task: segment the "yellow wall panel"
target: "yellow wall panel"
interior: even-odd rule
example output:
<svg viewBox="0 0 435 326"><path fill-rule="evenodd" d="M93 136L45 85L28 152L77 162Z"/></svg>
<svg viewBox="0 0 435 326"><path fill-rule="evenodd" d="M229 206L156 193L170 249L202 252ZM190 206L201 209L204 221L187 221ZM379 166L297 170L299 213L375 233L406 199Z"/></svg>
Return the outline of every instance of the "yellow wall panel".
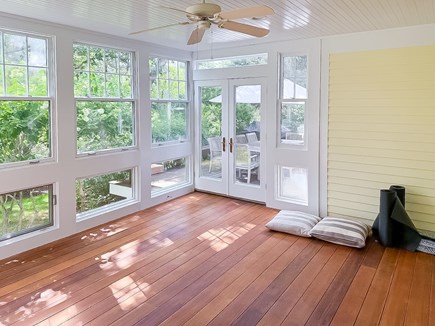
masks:
<svg viewBox="0 0 435 326"><path fill-rule="evenodd" d="M375 219L379 210L379 190L396 183L407 188L406 207L417 228L435 231L435 46L421 46L423 47L402 48L352 53L330 54L328 129L328 158L327 199L329 215L355 217L371 222Z"/></svg>

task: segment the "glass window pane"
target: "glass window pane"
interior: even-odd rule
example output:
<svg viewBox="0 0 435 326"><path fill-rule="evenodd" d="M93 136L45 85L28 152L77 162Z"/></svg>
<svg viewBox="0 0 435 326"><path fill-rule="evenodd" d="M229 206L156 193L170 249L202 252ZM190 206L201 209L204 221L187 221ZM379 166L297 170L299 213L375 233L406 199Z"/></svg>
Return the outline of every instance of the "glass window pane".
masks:
<svg viewBox="0 0 435 326"><path fill-rule="evenodd" d="M46 96L48 95L47 86L47 69L45 68L29 68L29 95L34 96Z"/></svg>
<svg viewBox="0 0 435 326"><path fill-rule="evenodd" d="M281 166L279 169L279 174L277 179L279 184L278 199L284 200L292 203L304 205L308 205L308 176L306 168L288 167Z"/></svg>
<svg viewBox="0 0 435 326"><path fill-rule="evenodd" d="M187 99L187 83L185 82L179 82L178 85L179 89L179 93L178 97L180 100L183 99Z"/></svg>
<svg viewBox="0 0 435 326"><path fill-rule="evenodd" d="M0 194L0 241L47 227L53 225L52 204L52 184L44 186Z"/></svg>
<svg viewBox="0 0 435 326"><path fill-rule="evenodd" d="M307 56L292 56L288 57L283 57L283 82L281 83L282 91L282 97L285 99L307 99L307 81L308 77L307 72Z"/></svg>
<svg viewBox="0 0 435 326"><path fill-rule="evenodd" d="M4 84L3 71L3 65L0 65L0 96L4 96L5 94Z"/></svg>
<svg viewBox="0 0 435 326"><path fill-rule="evenodd" d="M29 36L28 41L28 56L29 66L47 67L47 41L43 39L31 38Z"/></svg>
<svg viewBox="0 0 435 326"><path fill-rule="evenodd" d="M172 99L177 100L179 98L178 93L178 82L176 81L172 81L172 80L168 82L169 86L169 98Z"/></svg>
<svg viewBox="0 0 435 326"><path fill-rule="evenodd" d="M108 49L105 53L105 61L106 67L105 71L108 73L118 73L118 53L117 51Z"/></svg>
<svg viewBox="0 0 435 326"><path fill-rule="evenodd" d="M127 52L119 52L119 69L120 74L129 75L133 74L132 73L131 66L131 54Z"/></svg>
<svg viewBox="0 0 435 326"><path fill-rule="evenodd" d="M104 64L105 51L103 48L91 47L89 49L89 53L90 71L101 72L105 72L105 62Z"/></svg>
<svg viewBox="0 0 435 326"><path fill-rule="evenodd" d="M186 140L187 132L187 103L174 103L170 102L166 103L157 103L153 102L152 105L151 117L152 121L152 142L157 143L180 140Z"/></svg>
<svg viewBox="0 0 435 326"><path fill-rule="evenodd" d="M250 66L259 65L263 65L268 63L268 53L261 53L263 54L258 54L239 56L207 60L200 60L197 65L197 69L217 69L235 67Z"/></svg>
<svg viewBox="0 0 435 326"><path fill-rule="evenodd" d="M168 59L158 58L158 78L164 79L168 79L169 78L168 73Z"/></svg>
<svg viewBox="0 0 435 326"><path fill-rule="evenodd" d="M106 74L106 96L111 97L118 97L120 96L119 85L119 75Z"/></svg>
<svg viewBox="0 0 435 326"><path fill-rule="evenodd" d="M163 99L168 99L169 97L169 81L165 79L160 79L158 80L159 84L159 94L158 98Z"/></svg>
<svg viewBox="0 0 435 326"><path fill-rule="evenodd" d="M74 95L77 97L85 97L89 95L89 73L85 72L75 72L74 83Z"/></svg>
<svg viewBox="0 0 435 326"><path fill-rule="evenodd" d="M201 170L200 175L206 177L217 179L222 179L222 113L222 88L217 86L205 87L200 87L200 97L201 101L200 105L201 129Z"/></svg>
<svg viewBox="0 0 435 326"><path fill-rule="evenodd" d="M26 67L20 66L5 66L6 88L6 94L10 96L27 96L27 71Z"/></svg>
<svg viewBox="0 0 435 326"><path fill-rule="evenodd" d="M26 39L26 37L18 35L4 34L4 55L6 64L13 64L26 65L27 63Z"/></svg>
<svg viewBox="0 0 435 326"><path fill-rule="evenodd" d="M88 47L83 45L75 44L74 43L73 50L73 59L74 69L77 70L84 71L88 71L89 69L88 62L89 64L88 57Z"/></svg>
<svg viewBox="0 0 435 326"><path fill-rule="evenodd" d="M90 96L93 97L104 97L105 93L105 74L103 73L91 73L90 76L90 92L91 92Z"/></svg>
<svg viewBox="0 0 435 326"><path fill-rule="evenodd" d="M177 62L173 60L170 60L169 63L169 79L176 80L178 79L178 69Z"/></svg>
<svg viewBox="0 0 435 326"><path fill-rule="evenodd" d="M121 74L120 78L121 86L120 93L121 91L121 97L126 98L132 98L132 80L131 76L122 76Z"/></svg>
<svg viewBox="0 0 435 326"><path fill-rule="evenodd" d="M151 183L152 195L157 195L161 193L179 186L184 185L189 182L189 176L187 166L187 158L179 158L181 159L170 160L163 162L156 162L151 165Z"/></svg>
<svg viewBox="0 0 435 326"><path fill-rule="evenodd" d="M0 63L3 63L3 35L0 31Z"/></svg>
<svg viewBox="0 0 435 326"><path fill-rule="evenodd" d="M184 62L178 62L178 79L181 81L187 80L187 76L186 63Z"/></svg>
<svg viewBox="0 0 435 326"><path fill-rule="evenodd" d="M133 197L132 170L127 170L123 171L117 172L91 177L91 178L76 179L76 208L77 218L79 219L83 217L82 213L109 206L124 200L132 199Z"/></svg>
<svg viewBox="0 0 435 326"><path fill-rule="evenodd" d="M282 103L281 112L281 142L293 144L298 145L304 145L305 133L305 102L293 102L291 103Z"/></svg>
<svg viewBox="0 0 435 326"><path fill-rule="evenodd" d="M150 78L156 78L157 76L158 66L158 62L157 58L151 58L150 56L149 61L149 74Z"/></svg>
<svg viewBox="0 0 435 326"><path fill-rule="evenodd" d="M157 99L159 98L158 83L158 79L151 79L150 82L150 97L153 99Z"/></svg>
<svg viewBox="0 0 435 326"><path fill-rule="evenodd" d="M79 153L125 147L134 145L134 124L133 103L129 102L78 101L76 105L77 107L77 149Z"/></svg>
<svg viewBox="0 0 435 326"><path fill-rule="evenodd" d="M0 101L0 132L1 136L0 143L0 163L7 163L37 159L46 158L50 156L50 144L49 140L50 130L50 124L49 101Z"/></svg>

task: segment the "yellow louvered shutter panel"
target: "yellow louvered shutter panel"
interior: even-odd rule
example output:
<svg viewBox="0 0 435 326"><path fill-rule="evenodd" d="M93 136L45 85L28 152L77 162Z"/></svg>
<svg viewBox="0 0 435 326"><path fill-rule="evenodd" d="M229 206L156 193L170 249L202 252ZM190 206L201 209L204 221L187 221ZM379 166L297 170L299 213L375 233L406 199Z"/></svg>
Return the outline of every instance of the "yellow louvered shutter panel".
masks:
<svg viewBox="0 0 435 326"><path fill-rule="evenodd" d="M364 52L332 54L330 60L328 136L328 214L332 216L348 216L363 219L370 224L379 212L379 190L394 184L406 186L406 208L417 228L425 230L435 231L435 46L420 47L393 49Z"/></svg>

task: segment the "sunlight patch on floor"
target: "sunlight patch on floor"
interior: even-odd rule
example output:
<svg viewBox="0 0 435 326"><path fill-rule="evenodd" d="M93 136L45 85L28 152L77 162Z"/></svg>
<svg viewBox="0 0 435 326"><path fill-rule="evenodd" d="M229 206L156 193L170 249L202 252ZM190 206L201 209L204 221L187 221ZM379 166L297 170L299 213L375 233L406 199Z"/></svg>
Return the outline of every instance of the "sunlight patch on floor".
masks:
<svg viewBox="0 0 435 326"><path fill-rule="evenodd" d="M139 303L146 301L147 298L145 294L137 284L131 277L127 276L110 285L109 287L111 290L114 298L117 300L119 308L125 311L129 310L135 307Z"/></svg>
<svg viewBox="0 0 435 326"><path fill-rule="evenodd" d="M226 248L231 244L254 228L256 225L248 223L244 223L239 226L233 226L225 228L217 228L211 229L203 233L197 237L198 240L203 241L210 241L210 247L217 252L218 252Z"/></svg>

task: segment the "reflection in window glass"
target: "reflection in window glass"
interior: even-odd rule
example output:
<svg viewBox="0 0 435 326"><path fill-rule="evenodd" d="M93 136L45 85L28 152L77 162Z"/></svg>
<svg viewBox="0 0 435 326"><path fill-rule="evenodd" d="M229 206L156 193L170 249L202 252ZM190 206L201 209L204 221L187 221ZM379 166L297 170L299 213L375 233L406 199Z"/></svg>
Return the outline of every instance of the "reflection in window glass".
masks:
<svg viewBox="0 0 435 326"><path fill-rule="evenodd" d="M21 97L30 96L34 96L44 97L48 96L48 56L47 47L48 41L44 38L37 38L25 35L19 35L8 33L0 33L0 96L17 96Z"/></svg>
<svg viewBox="0 0 435 326"><path fill-rule="evenodd" d="M305 108L305 102L290 102L288 103L282 103L281 112L281 138L282 142L287 143L295 144L299 145L304 143L304 130Z"/></svg>
<svg viewBox="0 0 435 326"><path fill-rule="evenodd" d="M167 142L184 141L188 139L188 111L187 88L187 63L158 57L150 57L149 62L150 94L152 101L152 140L153 144L162 144Z"/></svg>
<svg viewBox="0 0 435 326"><path fill-rule="evenodd" d="M0 241L37 230L53 225L53 190L52 185L31 188L2 194L0 194Z"/></svg>
<svg viewBox="0 0 435 326"><path fill-rule="evenodd" d="M268 63L268 53L262 53L260 54L256 54L240 56L229 57L209 60L201 60L197 61L197 69L201 70L202 69L216 69L238 67L247 66L264 65Z"/></svg>
<svg viewBox="0 0 435 326"><path fill-rule="evenodd" d="M306 168L288 167L280 166L278 172L277 181L278 179L278 199L292 203L303 205L308 205L308 177Z"/></svg>
<svg viewBox="0 0 435 326"><path fill-rule="evenodd" d="M50 156L50 101L0 101L0 159L0 163L8 163L46 158Z"/></svg>
<svg viewBox="0 0 435 326"><path fill-rule="evenodd" d="M186 130L187 122L187 103L183 102L166 102L162 103L153 101L152 106L151 116L153 128L152 131L152 139L153 143L158 143L170 141L185 140L187 132Z"/></svg>
<svg viewBox="0 0 435 326"><path fill-rule="evenodd" d="M7 32L0 32L0 164L44 159L51 156L51 113L52 103L49 97L48 39L22 34L14 34Z"/></svg>
<svg viewBox="0 0 435 326"><path fill-rule="evenodd" d="M170 160L162 162L156 162L151 165L151 183L152 195L158 195L166 191L185 184L190 182L189 177L188 169L187 158L182 158L178 159Z"/></svg>
<svg viewBox="0 0 435 326"><path fill-rule="evenodd" d="M281 143L296 145L305 145L305 110L308 97L307 84L308 86L307 61L307 56L283 56L281 62L282 69L280 87L280 135L279 139Z"/></svg>
<svg viewBox="0 0 435 326"><path fill-rule="evenodd" d="M124 171L117 172L76 180L76 208L77 218L82 218L80 214L101 208L105 208L122 201L134 198L133 185L132 180L133 174L133 170L126 170Z"/></svg>
<svg viewBox="0 0 435 326"><path fill-rule="evenodd" d="M78 154L89 152L124 148L135 145L135 108L133 98L133 53L121 50L76 43L73 48L74 82L74 94L76 98L77 149Z"/></svg>
<svg viewBox="0 0 435 326"><path fill-rule="evenodd" d="M133 102L116 102L82 101L77 101L77 149L79 153L102 150L126 147L134 145L133 123L134 119L133 112Z"/></svg>

